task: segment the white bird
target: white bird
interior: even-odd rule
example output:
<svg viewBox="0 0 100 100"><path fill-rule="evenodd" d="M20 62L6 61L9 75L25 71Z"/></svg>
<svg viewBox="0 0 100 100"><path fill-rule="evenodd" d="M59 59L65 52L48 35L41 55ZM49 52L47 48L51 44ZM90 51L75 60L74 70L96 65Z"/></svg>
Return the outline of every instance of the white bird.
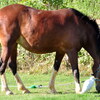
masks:
<svg viewBox="0 0 100 100"><path fill-rule="evenodd" d="M79 93L82 94L90 90L93 86L95 82L95 78L93 76L91 77L89 78L91 79L87 79L84 83L82 89L83 90Z"/></svg>

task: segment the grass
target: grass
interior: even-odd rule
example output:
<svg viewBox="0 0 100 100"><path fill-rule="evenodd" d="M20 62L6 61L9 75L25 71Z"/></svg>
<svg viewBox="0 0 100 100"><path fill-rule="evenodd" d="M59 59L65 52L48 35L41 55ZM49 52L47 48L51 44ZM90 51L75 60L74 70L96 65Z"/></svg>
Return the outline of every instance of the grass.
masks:
<svg viewBox="0 0 100 100"><path fill-rule="evenodd" d="M100 99L100 95L97 93L96 92L94 87L87 93L81 95L77 94L75 94L74 90L74 86L73 82L74 83L73 77L72 75L68 76L64 74L60 74L60 72L57 76L56 81L56 88L58 92L63 92L60 94L51 94L47 91L49 91L49 88L47 87L38 88L34 89L28 89L32 92L29 94L22 94L22 91L19 91L15 88L17 87L10 87L10 88L14 93L14 95L8 96L6 96L4 92L0 92L0 100L34 100L32 99L37 100L64 100L64 99L67 100L98 100ZM36 75L32 74L24 73L20 73L21 79L22 79L24 84L28 87L32 85L40 85L42 84L43 86L47 86L51 76L51 74L34 74ZM7 71L7 73L6 74L9 86L16 86L16 84L12 74L11 73ZM83 81L89 78L90 77L81 77L81 81ZM66 86L62 84L65 84L68 83ZM59 85L60 83L61 85L61 86ZM71 83L73 84L69 84L70 83Z"/></svg>

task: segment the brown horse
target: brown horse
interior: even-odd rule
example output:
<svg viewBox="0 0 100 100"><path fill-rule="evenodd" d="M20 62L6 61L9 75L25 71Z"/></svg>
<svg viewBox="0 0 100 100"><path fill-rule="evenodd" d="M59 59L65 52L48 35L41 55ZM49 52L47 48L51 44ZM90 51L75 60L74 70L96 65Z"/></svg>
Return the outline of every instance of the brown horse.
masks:
<svg viewBox="0 0 100 100"><path fill-rule="evenodd" d="M99 29L97 23L78 11L74 9L64 9L49 11L39 10L29 7L23 5L15 4L0 9L0 41L2 48L1 58L0 65L1 78L2 86L2 90L7 92L5 93L8 94L12 94L7 85L6 78L4 74L7 64L8 63L10 68L11 68L13 75L14 75L19 89L23 90L24 93L29 93L29 90L26 89L22 82L17 73L17 66L16 62L17 52L17 44L19 44L29 51L35 53L44 54L42 53L47 53L56 52L56 55L54 64L54 68L53 72L49 86L51 90L52 93L56 93L56 90L54 86L55 78L60 66L60 64L64 55L67 54L69 58L74 76L75 80L75 89L76 93L80 93L81 90L79 77L78 60L78 53L82 47L86 49L93 59L94 61L94 65L92 68L94 75L96 78L100 78L100 74L98 70L97 69L99 66L99 45L98 41L99 33ZM96 88L99 93L100 91L100 82L97 81Z"/></svg>

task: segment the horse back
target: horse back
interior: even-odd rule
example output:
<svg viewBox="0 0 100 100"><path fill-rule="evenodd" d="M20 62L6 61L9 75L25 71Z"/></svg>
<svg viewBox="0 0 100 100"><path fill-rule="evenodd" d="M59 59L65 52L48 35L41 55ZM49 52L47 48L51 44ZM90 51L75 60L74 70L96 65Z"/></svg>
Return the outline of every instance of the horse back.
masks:
<svg viewBox="0 0 100 100"><path fill-rule="evenodd" d="M58 49L63 51L65 52L67 47L67 49L70 49L76 47L76 45L80 45L80 36L78 33L78 31L80 31L77 27L79 23L78 19L74 14L71 9L66 9L50 11L46 11L34 9L33 8L21 5L15 4L16 5L11 5L4 8L0 10L0 35L1 33L0 38L3 41L5 36L8 40L10 36L11 42L13 41L16 42L22 45L22 46L30 51L38 53L49 52L57 51ZM73 38L73 41L69 41L72 40Z"/></svg>

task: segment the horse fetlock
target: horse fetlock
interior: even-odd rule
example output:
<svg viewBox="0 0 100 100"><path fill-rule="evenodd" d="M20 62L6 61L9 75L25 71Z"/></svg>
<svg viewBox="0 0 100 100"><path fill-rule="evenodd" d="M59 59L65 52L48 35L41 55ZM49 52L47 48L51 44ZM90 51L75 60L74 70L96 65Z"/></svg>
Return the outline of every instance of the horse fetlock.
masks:
<svg viewBox="0 0 100 100"><path fill-rule="evenodd" d="M57 92L58 91L54 90L49 91L53 94L57 94Z"/></svg>
<svg viewBox="0 0 100 100"><path fill-rule="evenodd" d="M1 91L6 92L6 95L12 95L14 93L12 91L7 88L2 88Z"/></svg>
<svg viewBox="0 0 100 100"><path fill-rule="evenodd" d="M26 88L24 86L20 85L18 85L18 90L25 90Z"/></svg>
<svg viewBox="0 0 100 100"><path fill-rule="evenodd" d="M81 94L81 91L76 91L76 94Z"/></svg>
<svg viewBox="0 0 100 100"><path fill-rule="evenodd" d="M6 89L5 88L1 88L1 91L6 91Z"/></svg>
<svg viewBox="0 0 100 100"><path fill-rule="evenodd" d="M50 90L55 90L54 86L50 85L49 86Z"/></svg>
<svg viewBox="0 0 100 100"><path fill-rule="evenodd" d="M30 91L24 87L20 86L19 88L18 86L18 90L22 90L24 94L25 93L30 93Z"/></svg>
<svg viewBox="0 0 100 100"><path fill-rule="evenodd" d="M27 89L25 89L24 91L23 89L23 94L28 93L29 93L31 92Z"/></svg>
<svg viewBox="0 0 100 100"><path fill-rule="evenodd" d="M81 88L76 88L75 90L76 94L80 94L81 92Z"/></svg>
<svg viewBox="0 0 100 100"><path fill-rule="evenodd" d="M55 94L56 92L57 94L56 88L55 90L54 86L49 86L51 93Z"/></svg>
<svg viewBox="0 0 100 100"><path fill-rule="evenodd" d="M10 91L9 88L5 87L3 87L2 86L1 91L6 92L6 91Z"/></svg>

